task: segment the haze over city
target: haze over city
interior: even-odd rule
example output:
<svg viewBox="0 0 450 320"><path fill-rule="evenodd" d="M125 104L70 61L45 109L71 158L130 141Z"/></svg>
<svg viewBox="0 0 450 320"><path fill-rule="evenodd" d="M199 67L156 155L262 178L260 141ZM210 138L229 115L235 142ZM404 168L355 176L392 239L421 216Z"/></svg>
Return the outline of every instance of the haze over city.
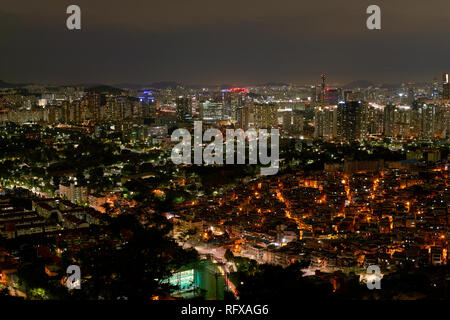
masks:
<svg viewBox="0 0 450 320"><path fill-rule="evenodd" d="M284 82L296 84L309 84L319 73L326 72L331 82L342 85L353 80L363 79L376 83L390 83L431 81L430 76L449 69L450 37L449 22L450 2L442 0L381 1L382 30L367 30L365 23L367 16L365 11L371 1L327 0L318 2L253 0L241 1L232 0L219 4L215 1L145 1L133 0L125 2L77 0L82 12L82 30L70 31L65 28L66 8L73 2L46 0L37 2L4 0L0 8L0 27L2 59L0 63L0 78L8 82L65 84L94 83L117 84L125 83L146 84L158 81L176 81L185 84L217 84L246 85L273 82Z"/></svg>

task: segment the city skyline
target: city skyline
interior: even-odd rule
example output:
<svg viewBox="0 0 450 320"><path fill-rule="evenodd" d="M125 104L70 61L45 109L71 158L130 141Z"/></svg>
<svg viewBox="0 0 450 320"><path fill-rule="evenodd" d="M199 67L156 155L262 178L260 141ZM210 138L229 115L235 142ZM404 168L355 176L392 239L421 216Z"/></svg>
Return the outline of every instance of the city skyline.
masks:
<svg viewBox="0 0 450 320"><path fill-rule="evenodd" d="M375 299L440 299L448 283L449 220L450 98L449 74L443 71L431 84L410 84L400 87L343 88L330 86L327 74L317 75L315 86L266 86L219 88L131 88L55 86L0 87L0 255L0 293L15 299L92 299L212 299L230 301L258 298L273 301L274 292L280 297L356 300ZM266 135L270 131L270 157ZM413 280L425 276L423 283Z"/></svg>
<svg viewBox="0 0 450 320"><path fill-rule="evenodd" d="M147 312L161 300L177 300L164 315L217 317L245 314L278 318L279 309L304 314L304 301L337 302L336 308L328 307L335 317L343 302L417 300L450 300L450 59L450 2L446 0L401 0L393 1L351 0L293 1L129 0L125 3L104 1L72 0L2 0L0 7L0 237L0 301L45 301L145 301Z"/></svg>

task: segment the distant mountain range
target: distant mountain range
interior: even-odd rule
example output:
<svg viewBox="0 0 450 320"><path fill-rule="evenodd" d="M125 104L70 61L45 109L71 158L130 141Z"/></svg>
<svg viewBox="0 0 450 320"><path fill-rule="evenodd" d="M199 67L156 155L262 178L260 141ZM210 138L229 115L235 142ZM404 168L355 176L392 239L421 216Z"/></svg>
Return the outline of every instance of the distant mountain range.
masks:
<svg viewBox="0 0 450 320"><path fill-rule="evenodd" d="M280 82L266 82L268 83L264 83L259 86L272 87L278 87L289 86L289 84L288 83Z"/></svg>
<svg viewBox="0 0 450 320"><path fill-rule="evenodd" d="M93 86L86 89L87 92L106 93L108 93L114 95L119 95L123 92L125 92L124 90L114 87L106 85L95 85L97 86Z"/></svg>
<svg viewBox="0 0 450 320"><path fill-rule="evenodd" d="M124 83L115 84L114 86L121 88L125 88L137 90L148 89L162 89L171 88L173 89L179 87L177 86L182 86L182 84L178 82L172 81L159 81L161 82L156 82L149 84L144 85L140 84Z"/></svg>
<svg viewBox="0 0 450 320"><path fill-rule="evenodd" d="M395 89L401 87L401 84L375 84L369 81L365 80L357 80L349 83L342 87L345 89L352 89L361 88L363 89L371 87L378 87L384 89Z"/></svg>
<svg viewBox="0 0 450 320"><path fill-rule="evenodd" d="M159 82L154 82L150 84L146 84L144 85L140 84L124 83L115 84L114 86L121 88L125 88L138 90L147 89L154 89L158 90L165 89L169 88L174 89L178 87L181 87L189 89L213 88L226 88L235 87L234 85L228 84L183 84L179 82L175 81L161 81Z"/></svg>
<svg viewBox="0 0 450 320"><path fill-rule="evenodd" d="M29 85L31 84L18 84L8 83L1 80L0 81L0 88L18 88L23 87Z"/></svg>
<svg viewBox="0 0 450 320"><path fill-rule="evenodd" d="M347 84L342 88L346 89L363 88L367 88L375 85L371 82L366 80L355 80L357 81L353 81Z"/></svg>
<svg viewBox="0 0 450 320"><path fill-rule="evenodd" d="M175 81L161 81L143 85L141 84L125 83L120 83L112 85L106 85L98 83L87 83L75 85L73 86L86 87L88 92L106 92L112 94L121 94L126 89L142 90L149 89L158 90L170 88L174 89L181 86L189 89L212 88L226 88L235 87L235 85L229 84L212 85L202 84L183 85L182 83ZM375 84L367 80L355 80L341 87L344 89L354 89L359 88L363 89L371 87L377 87L387 89L395 89L401 87L401 84ZM0 88L19 88L34 85L31 83L11 83L0 80ZM280 82L268 82L266 83L259 84L255 86L277 87L288 86L290 85L288 83ZM50 87L58 87L58 85L51 85ZM419 85L423 83L415 83Z"/></svg>
<svg viewBox="0 0 450 320"><path fill-rule="evenodd" d="M163 81L159 82L155 82L147 85L142 85L126 83L116 84L115 87L122 88L126 88L138 90L145 89L155 89L157 90L170 88L174 89L180 86L190 89L211 88L225 88L236 87L235 85L229 84L212 85L210 84L199 84L183 85L182 83L174 81ZM349 83L343 86L342 88L347 89L363 88L363 89L371 87L390 88L388 89L396 88L400 87L400 84L375 84L369 81L365 80L357 80ZM256 86L274 87L278 87L289 86L289 84L284 82L269 82L265 83L257 84Z"/></svg>

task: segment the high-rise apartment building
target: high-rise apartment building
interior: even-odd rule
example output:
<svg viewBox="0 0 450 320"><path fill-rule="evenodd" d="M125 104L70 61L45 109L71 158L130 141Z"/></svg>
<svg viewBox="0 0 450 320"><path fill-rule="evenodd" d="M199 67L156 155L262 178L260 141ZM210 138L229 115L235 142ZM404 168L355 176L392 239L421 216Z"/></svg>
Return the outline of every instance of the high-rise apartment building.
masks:
<svg viewBox="0 0 450 320"><path fill-rule="evenodd" d="M181 96L176 99L176 109L177 119L180 121L188 121L192 119L192 110L191 99L187 97Z"/></svg>
<svg viewBox="0 0 450 320"><path fill-rule="evenodd" d="M315 113L314 124L315 124L314 129L314 138L334 139L337 135L337 127L338 105L331 105L333 106L316 107Z"/></svg>
<svg viewBox="0 0 450 320"><path fill-rule="evenodd" d="M450 90L449 75L448 73L444 73L443 78L443 99L450 99Z"/></svg>
<svg viewBox="0 0 450 320"><path fill-rule="evenodd" d="M360 140L364 138L367 133L367 106L365 102L361 101L346 101L338 104L338 108L337 110L338 114L337 127L338 128L337 133L340 137L348 141Z"/></svg>

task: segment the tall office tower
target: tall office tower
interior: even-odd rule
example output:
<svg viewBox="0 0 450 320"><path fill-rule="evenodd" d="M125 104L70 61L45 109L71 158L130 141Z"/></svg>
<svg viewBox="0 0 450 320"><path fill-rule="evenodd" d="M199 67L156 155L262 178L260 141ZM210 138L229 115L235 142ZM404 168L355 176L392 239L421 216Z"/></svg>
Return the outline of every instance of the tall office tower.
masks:
<svg viewBox="0 0 450 320"><path fill-rule="evenodd" d="M143 123L149 125L154 123L155 122L156 114L156 101L151 90L144 90L139 98L142 103L142 115Z"/></svg>
<svg viewBox="0 0 450 320"><path fill-rule="evenodd" d="M335 106L316 107L314 121L315 126L314 129L314 138L334 139L337 135L337 123L338 109L337 105L333 105Z"/></svg>
<svg viewBox="0 0 450 320"><path fill-rule="evenodd" d="M229 89L222 90L222 94L223 112L224 120L229 120L234 123L237 121L238 115L238 109L243 107L244 103L245 95L247 92L247 90L242 88L233 88Z"/></svg>
<svg viewBox="0 0 450 320"><path fill-rule="evenodd" d="M177 119L180 121L188 121L192 119L192 110L191 99L187 97L181 96L176 99L176 109Z"/></svg>
<svg viewBox="0 0 450 320"><path fill-rule="evenodd" d="M222 103L218 102L216 102L206 101L200 105L200 118L201 120L209 123L213 123L221 121L223 118L223 112Z"/></svg>
<svg viewBox="0 0 450 320"><path fill-rule="evenodd" d="M274 104L255 104L253 107L253 113L254 127L259 129L260 128L268 128L277 127L277 117L278 107Z"/></svg>
<svg viewBox="0 0 450 320"><path fill-rule="evenodd" d="M365 102L359 101L347 101L349 102L339 103L338 106L338 118L337 122L338 128L338 136L348 141L361 140L366 136L367 130L367 107Z"/></svg>
<svg viewBox="0 0 450 320"><path fill-rule="evenodd" d="M443 78L443 99L450 99L450 90L449 75L448 73L444 73Z"/></svg>

